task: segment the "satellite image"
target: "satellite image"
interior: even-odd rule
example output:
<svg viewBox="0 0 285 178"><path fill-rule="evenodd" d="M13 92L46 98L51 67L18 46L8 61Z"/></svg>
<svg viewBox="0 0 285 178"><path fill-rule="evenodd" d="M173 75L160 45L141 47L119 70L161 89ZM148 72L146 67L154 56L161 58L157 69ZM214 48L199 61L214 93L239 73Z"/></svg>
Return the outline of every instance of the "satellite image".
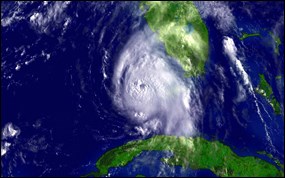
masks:
<svg viewBox="0 0 285 178"><path fill-rule="evenodd" d="M86 2L56 1L1 1L1 177L53 177L57 176L82 177L233 177L284 177L284 1L252 2L190 1L148 1L130 2L122 1L106 2L90 1Z"/></svg>

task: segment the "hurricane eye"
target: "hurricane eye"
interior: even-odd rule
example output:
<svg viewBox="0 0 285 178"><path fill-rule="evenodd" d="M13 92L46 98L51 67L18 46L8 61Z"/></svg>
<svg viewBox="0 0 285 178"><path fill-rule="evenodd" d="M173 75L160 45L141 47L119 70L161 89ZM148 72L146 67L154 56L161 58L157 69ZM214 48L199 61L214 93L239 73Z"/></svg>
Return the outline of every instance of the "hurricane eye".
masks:
<svg viewBox="0 0 285 178"><path fill-rule="evenodd" d="M148 130L148 132L141 131L145 134L157 133L190 136L195 134L196 130L194 122L201 116L196 111L202 110L199 100L199 97L194 92L191 100L190 91L195 92L195 86L191 79L181 78L182 75L178 75L179 64L173 64L170 62L169 56L165 55L163 49L160 48L160 44L155 42L156 36L150 31L147 32L138 32L132 37L121 52L117 65L114 69L113 83L116 87L115 96L117 96L121 99L114 98L116 99L114 103L120 109L124 110L124 115L137 124L144 130ZM117 81L122 78L124 79L124 83L119 84ZM190 101L196 101L195 105L191 105ZM157 122L162 123L155 126L152 125ZM117 100L122 102L116 102Z"/></svg>
<svg viewBox="0 0 285 178"><path fill-rule="evenodd" d="M146 88L146 85L144 84L140 84L140 89L142 89L142 90Z"/></svg>

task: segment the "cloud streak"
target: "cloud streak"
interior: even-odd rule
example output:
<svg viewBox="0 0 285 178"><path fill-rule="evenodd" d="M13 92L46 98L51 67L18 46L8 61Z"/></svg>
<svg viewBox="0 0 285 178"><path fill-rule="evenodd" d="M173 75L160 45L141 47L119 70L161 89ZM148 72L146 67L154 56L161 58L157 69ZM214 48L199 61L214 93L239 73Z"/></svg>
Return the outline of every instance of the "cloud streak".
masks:
<svg viewBox="0 0 285 178"><path fill-rule="evenodd" d="M236 69L238 73L242 78L243 84L243 86L247 86L246 87L250 93L254 98L255 105L257 110L257 114L258 114L264 127L267 141L269 142L272 147L273 149L274 147L272 141L270 137L268 129L269 129L261 114L260 109L258 105L257 98L255 95L252 84L250 81L249 75L248 75L243 66L240 60L238 59L237 54L237 48L232 38L225 36L223 42L224 52L229 58Z"/></svg>

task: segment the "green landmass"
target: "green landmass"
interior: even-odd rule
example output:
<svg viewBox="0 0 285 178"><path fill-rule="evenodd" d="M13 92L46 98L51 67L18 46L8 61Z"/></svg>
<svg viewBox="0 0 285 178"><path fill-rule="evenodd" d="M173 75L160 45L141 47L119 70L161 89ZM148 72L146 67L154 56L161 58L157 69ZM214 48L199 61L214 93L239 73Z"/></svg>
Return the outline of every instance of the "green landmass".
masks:
<svg viewBox="0 0 285 178"><path fill-rule="evenodd" d="M283 171L284 173L284 165L280 163L280 161L278 159L274 158L272 154L267 153L264 151L260 151L256 153L263 155L264 155L273 160Z"/></svg>
<svg viewBox="0 0 285 178"><path fill-rule="evenodd" d="M96 164L98 171L89 173L85 176L105 176L110 168L121 167L126 165L131 162L134 158L138 156L144 151L169 151L173 153L173 156L169 158L162 158L163 162L171 166L181 166L185 168L189 167L192 169L208 169L218 176L224 177L233 176L264 176L262 177L284 176L284 172L273 165L257 157L250 156L240 157L233 152L230 147L225 145L218 141L209 141L199 137L192 138L171 136L164 136L155 136L145 140L131 141L126 144L108 151L101 157L99 159Z"/></svg>
<svg viewBox="0 0 285 178"><path fill-rule="evenodd" d="M266 98L267 101L269 102L273 109L276 115L281 114L281 108L279 102L278 102L273 94L272 88L266 80L263 74L259 74L260 81L259 84L255 90L255 91L261 95Z"/></svg>
<svg viewBox="0 0 285 178"><path fill-rule="evenodd" d="M139 174L137 175L135 176L137 177L146 177L146 176Z"/></svg>
<svg viewBox="0 0 285 178"><path fill-rule="evenodd" d="M238 38L241 40L243 40L249 37L258 36L260 36L260 34L258 33L246 34L248 33L242 33L242 37Z"/></svg>
<svg viewBox="0 0 285 178"><path fill-rule="evenodd" d="M279 55L280 54L279 51L279 46L281 45L281 41L279 37L275 35L273 34L275 33L270 32L269 33L274 40L275 44L274 46L274 50L275 54Z"/></svg>
<svg viewBox="0 0 285 178"><path fill-rule="evenodd" d="M166 1L162 2L158 1L144 1L140 3L140 8L147 11L144 16L151 30L157 33L160 40L164 43L167 54L178 60L185 72L185 77L196 76L205 72L204 67L206 61L208 57L209 46L208 41L208 31L205 24L202 20L198 11L193 3L188 1Z"/></svg>
<svg viewBox="0 0 285 178"><path fill-rule="evenodd" d="M283 76L279 75L274 78L277 80L278 80L282 78L282 77Z"/></svg>

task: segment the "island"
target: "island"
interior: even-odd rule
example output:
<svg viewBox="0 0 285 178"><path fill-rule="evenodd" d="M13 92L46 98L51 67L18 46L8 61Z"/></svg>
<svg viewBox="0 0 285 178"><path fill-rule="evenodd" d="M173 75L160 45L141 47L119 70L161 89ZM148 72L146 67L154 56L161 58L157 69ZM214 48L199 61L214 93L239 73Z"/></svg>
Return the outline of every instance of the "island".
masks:
<svg viewBox="0 0 285 178"><path fill-rule="evenodd" d="M243 40L249 37L260 36L260 34L258 33L252 33L250 34L246 33L242 33L242 37L238 38L241 40Z"/></svg>
<svg viewBox="0 0 285 178"><path fill-rule="evenodd" d="M160 41L164 44L167 54L177 60L182 67L185 72L185 77L195 76L205 73L204 69L205 63L208 58L209 45L208 32L206 26L201 18L199 13L193 2L185 1L166 1L162 2L158 1L144 1L140 3L140 8L142 11L146 11L144 16L150 28L153 32L157 33Z"/></svg>
<svg viewBox="0 0 285 178"><path fill-rule="evenodd" d="M255 91L264 97L265 97L268 102L269 102L273 109L276 115L281 114L281 108L279 103L276 99L273 93L272 88L266 80L263 74L259 74L259 78L260 78L259 84L255 89Z"/></svg>
<svg viewBox="0 0 285 178"><path fill-rule="evenodd" d="M279 51L279 46L281 45L281 41L279 37L275 35L273 34L275 33L270 32L269 33L273 39L275 43L274 48L274 53L278 55L280 54Z"/></svg>
<svg viewBox="0 0 285 178"><path fill-rule="evenodd" d="M283 76L279 75L274 78L277 80L282 79L282 77Z"/></svg>
<svg viewBox="0 0 285 178"><path fill-rule="evenodd" d="M232 151L231 148L218 141L209 141L200 137L182 137L159 135L143 140L131 141L119 147L110 150L100 157L96 164L98 171L90 173L84 176L88 177L95 176L95 177L107 175L110 168L113 168L125 166L144 151L170 151L174 155L169 158L162 158L161 161L171 166L181 166L186 168L189 167L194 170L201 169L209 169L216 175L221 177L234 176L261 176L263 177L284 176L284 171L265 161L257 157L251 156L247 156L243 157L239 156Z"/></svg>
<svg viewBox="0 0 285 178"><path fill-rule="evenodd" d="M146 177L146 176L139 174L137 175L135 176L137 177Z"/></svg>

